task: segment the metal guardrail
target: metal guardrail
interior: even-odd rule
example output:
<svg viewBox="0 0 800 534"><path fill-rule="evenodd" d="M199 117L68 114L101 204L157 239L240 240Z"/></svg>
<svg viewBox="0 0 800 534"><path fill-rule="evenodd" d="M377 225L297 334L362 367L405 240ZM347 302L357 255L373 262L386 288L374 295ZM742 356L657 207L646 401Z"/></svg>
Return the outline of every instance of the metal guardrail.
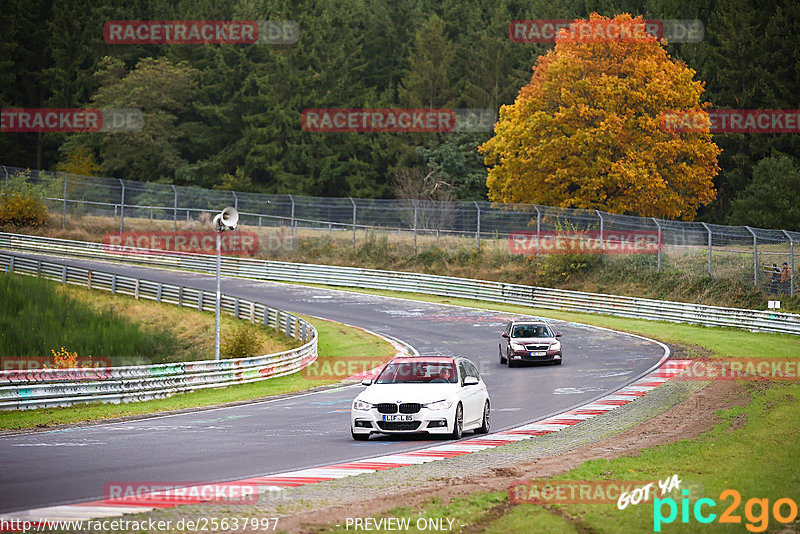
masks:
<svg viewBox="0 0 800 534"><path fill-rule="evenodd" d="M222 257L224 270L230 276L263 280L299 282L372 289L388 289L535 307L549 309L607 314L626 317L714 326L731 327L755 331L800 334L800 315L787 313L723 307L546 288L499 282L423 274L348 267L283 262L237 257ZM174 269L214 273L216 257L197 254L168 254L161 251L129 249L114 250L102 244L4 233L0 233L0 248L114 261Z"/></svg>
<svg viewBox="0 0 800 534"><path fill-rule="evenodd" d="M305 342L302 346L278 353L248 358L131 366L66 369L0 370L0 410L51 407L93 402L133 402L166 397L176 393L259 381L296 372L316 360L318 342L316 329L309 323L287 312L245 299L221 295L221 309L237 318L260 322L291 337ZM51 262L0 252L0 269L98 289L205 311L215 311L216 293L202 290Z"/></svg>

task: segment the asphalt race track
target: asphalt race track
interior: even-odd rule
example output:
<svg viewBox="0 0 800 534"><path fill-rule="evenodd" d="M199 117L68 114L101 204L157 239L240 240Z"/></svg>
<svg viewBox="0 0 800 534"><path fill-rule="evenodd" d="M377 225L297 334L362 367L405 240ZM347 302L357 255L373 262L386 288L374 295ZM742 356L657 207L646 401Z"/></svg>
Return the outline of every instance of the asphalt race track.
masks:
<svg viewBox="0 0 800 534"><path fill-rule="evenodd" d="M353 442L349 432L349 406L363 386L355 386L251 404L138 420L0 437L0 513L102 498L106 484L123 481L196 482L227 481L423 448L442 440L373 438L366 442ZM223 278L222 292L258 301L285 310L337 320L401 340L423 354L465 355L476 362L487 384L492 400L492 432L519 425L592 401L640 377L663 356L662 346L635 337L569 323L553 326L563 333L564 365L508 368L498 362L498 338L508 314L292 285ZM214 290L214 277L114 264L37 256L44 259L172 283Z"/></svg>

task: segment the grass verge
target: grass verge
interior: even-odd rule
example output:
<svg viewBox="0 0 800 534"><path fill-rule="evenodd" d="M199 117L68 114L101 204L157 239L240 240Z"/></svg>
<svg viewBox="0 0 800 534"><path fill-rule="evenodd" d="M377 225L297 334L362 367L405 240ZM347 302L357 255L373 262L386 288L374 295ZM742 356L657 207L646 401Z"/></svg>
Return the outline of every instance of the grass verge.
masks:
<svg viewBox="0 0 800 534"><path fill-rule="evenodd" d="M217 405L226 403L259 399L266 397L296 392L337 383L339 380L320 380L307 378L300 372L259 382L179 394L168 398L135 403L119 404L102 404L98 403L61 408L52 408L22 411L0 411L0 430L15 430L48 427L54 425L88 422L114 418L126 417ZM358 354L376 358L387 358L395 354L394 347L382 339L360 329L325 320L303 317L317 328L319 335L319 360Z"/></svg>

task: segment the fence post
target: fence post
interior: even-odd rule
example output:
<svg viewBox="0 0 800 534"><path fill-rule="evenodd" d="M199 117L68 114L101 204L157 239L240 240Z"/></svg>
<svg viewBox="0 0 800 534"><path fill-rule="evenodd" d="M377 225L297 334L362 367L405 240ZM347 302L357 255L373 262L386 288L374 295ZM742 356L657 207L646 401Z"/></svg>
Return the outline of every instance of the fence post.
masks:
<svg viewBox="0 0 800 534"><path fill-rule="evenodd" d="M66 174L62 172L63 182L63 195L62 218L62 229L65 229L66 221L66 212L67 198L66 200L67 192L67 178Z"/></svg>
<svg viewBox="0 0 800 534"><path fill-rule="evenodd" d="M657 271L660 271L661 265L662 238L662 231L661 226L655 217L651 218L656 225L658 230L658 240L657 263Z"/></svg>
<svg viewBox="0 0 800 534"><path fill-rule="evenodd" d="M706 229L708 233L708 265L707 269L709 278L713 277L712 276L712 232L709 226L704 222L700 222Z"/></svg>
<svg viewBox="0 0 800 534"><path fill-rule="evenodd" d="M414 254L418 253L417 252L417 236L418 228L417 230L418 222L418 209L417 204L415 199L411 199L414 209L413 229L414 245Z"/></svg>
<svg viewBox="0 0 800 534"><path fill-rule="evenodd" d="M290 231L290 250L293 250L294 233L295 221L294 223L295 211L295 202L292 194L287 196L289 196L291 203Z"/></svg>
<svg viewBox="0 0 800 534"><path fill-rule="evenodd" d="M757 237L755 233L748 225L744 227L752 234L753 238L753 257L754 279L754 286L758 286L758 275L757 256L758 252L757 251Z"/></svg>
<svg viewBox="0 0 800 534"><path fill-rule="evenodd" d="M476 205L477 215L476 240L477 246L477 251L480 252L480 247L481 243L480 239L481 225L481 210L477 202L478 201L474 201L475 207Z"/></svg>
<svg viewBox="0 0 800 534"><path fill-rule="evenodd" d="M794 278L795 274L794 255L794 242L790 234L786 231L782 230L789 240L790 244L790 296L794 296Z"/></svg>
<svg viewBox="0 0 800 534"><path fill-rule="evenodd" d="M537 214L537 256L540 255L541 251L540 229L541 223L541 213L537 205L533 204Z"/></svg>
<svg viewBox="0 0 800 534"><path fill-rule="evenodd" d="M176 187L172 184L171 186L173 190L174 197L173 202L173 225L174 231L177 231L177 206L178 196Z"/></svg>
<svg viewBox="0 0 800 534"><path fill-rule="evenodd" d="M124 230L124 214L125 192L125 186L123 180L119 179L121 186L121 195L120 214L121 218L120 219L120 232L122 233Z"/></svg>
<svg viewBox="0 0 800 534"><path fill-rule="evenodd" d="M600 220L600 243L601 255L604 251L604 220L599 210L595 210L596 213Z"/></svg>
<svg viewBox="0 0 800 534"><path fill-rule="evenodd" d="M357 211L356 204L352 198L353 197L348 197L352 204L353 209L352 226L353 235L352 239L353 243L353 248L356 249L356 223Z"/></svg>

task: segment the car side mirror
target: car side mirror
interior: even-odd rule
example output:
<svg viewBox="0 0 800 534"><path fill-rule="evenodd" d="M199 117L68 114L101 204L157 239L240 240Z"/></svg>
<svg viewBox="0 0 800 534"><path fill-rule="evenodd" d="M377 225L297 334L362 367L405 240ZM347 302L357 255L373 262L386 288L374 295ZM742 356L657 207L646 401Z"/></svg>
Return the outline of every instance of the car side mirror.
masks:
<svg viewBox="0 0 800 534"><path fill-rule="evenodd" d="M510 339L508 338L510 337L508 333L504 332L501 334L501 338L502 337L506 339Z"/></svg>
<svg viewBox="0 0 800 534"><path fill-rule="evenodd" d="M556 338L560 338L563 334L560 332L556 332L555 336Z"/></svg>
<svg viewBox="0 0 800 534"><path fill-rule="evenodd" d="M468 376L466 377L465 377L463 382L463 386L477 385L479 382L478 378L477 378L473 376Z"/></svg>
<svg viewBox="0 0 800 534"><path fill-rule="evenodd" d="M361 385L366 386L370 386L372 383L372 379L364 379L361 381Z"/></svg>

